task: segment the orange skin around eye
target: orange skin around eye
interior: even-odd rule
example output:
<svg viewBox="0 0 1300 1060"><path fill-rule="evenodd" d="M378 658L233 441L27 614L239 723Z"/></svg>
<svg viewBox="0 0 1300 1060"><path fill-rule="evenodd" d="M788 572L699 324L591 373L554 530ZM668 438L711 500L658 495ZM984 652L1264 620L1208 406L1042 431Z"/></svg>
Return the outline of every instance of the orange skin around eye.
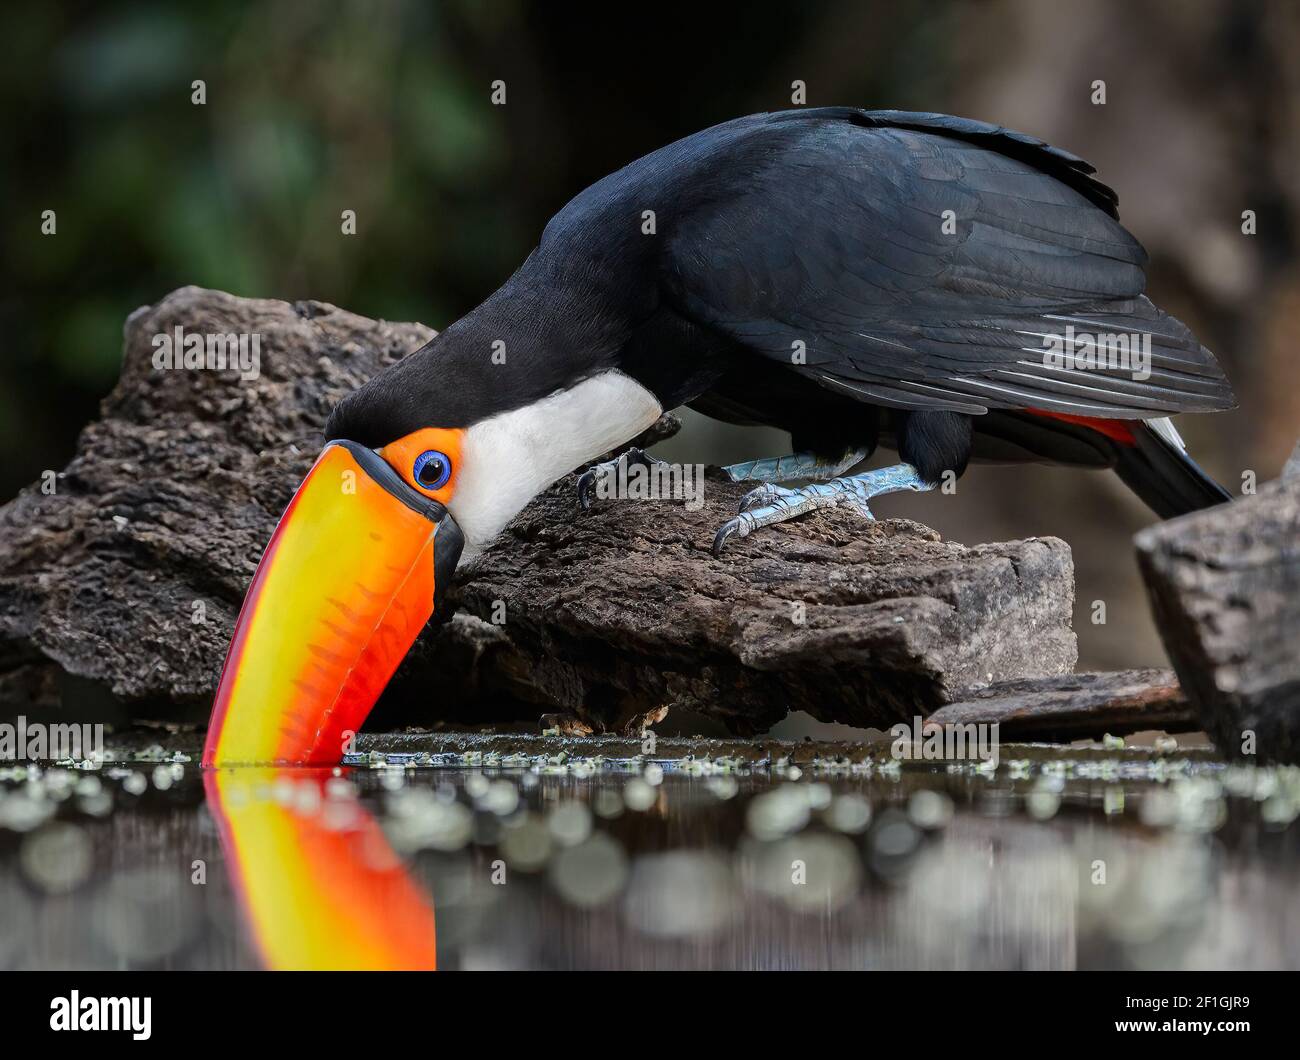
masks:
<svg viewBox="0 0 1300 1060"><path fill-rule="evenodd" d="M424 495L445 504L450 500L454 492L459 473L464 429L423 428L405 436L383 447L379 452L407 483ZM414 477L414 465L417 458L426 450L437 450L446 455L451 463L451 474L447 482L437 490L429 490L419 484Z"/></svg>

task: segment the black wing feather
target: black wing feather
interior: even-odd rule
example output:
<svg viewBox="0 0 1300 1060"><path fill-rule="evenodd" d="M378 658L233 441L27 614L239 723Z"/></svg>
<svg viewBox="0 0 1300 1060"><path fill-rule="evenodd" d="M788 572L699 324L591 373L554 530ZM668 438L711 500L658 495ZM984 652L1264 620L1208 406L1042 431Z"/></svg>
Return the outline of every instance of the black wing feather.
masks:
<svg viewBox="0 0 1300 1060"><path fill-rule="evenodd" d="M752 170L739 194L705 197L674 224L661 266L667 295L680 312L861 401L908 409L947 409L979 415L991 408L1040 408L1084 415L1134 418L1233 407L1231 389L1213 357L1182 324L1144 298L1146 252L1117 220L1115 196L1080 158L1023 135L988 124L940 115L827 109L772 115L750 133L764 142L744 155ZM1060 335L1068 323L1076 329L1150 335L1152 375L1140 381L1129 370L1065 369L1044 363L1045 335ZM941 220L953 210L956 233L944 234ZM792 355L804 343L802 364Z"/></svg>

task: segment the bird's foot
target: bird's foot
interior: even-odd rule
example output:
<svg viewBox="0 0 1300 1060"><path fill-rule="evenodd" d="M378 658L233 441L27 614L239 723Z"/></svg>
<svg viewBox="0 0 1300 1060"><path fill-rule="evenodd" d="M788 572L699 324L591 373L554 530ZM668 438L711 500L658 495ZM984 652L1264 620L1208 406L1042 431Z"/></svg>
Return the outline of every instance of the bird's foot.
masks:
<svg viewBox="0 0 1300 1060"><path fill-rule="evenodd" d="M618 476L621 465L625 474L628 467L638 465L648 468L664 462L636 447L632 447L617 458L594 465L580 475L577 482L577 494L580 507L585 511L590 508L598 484L608 480L605 476Z"/></svg>
<svg viewBox="0 0 1300 1060"><path fill-rule="evenodd" d="M713 545L713 556L719 556L726 541L731 537L746 537L755 529L792 519L816 509L849 503L867 519L874 518L866 504L851 502L849 495L833 488L838 479L828 483L816 483L802 489L790 489L766 483L747 493L741 501L739 514L722 525L716 534Z"/></svg>
<svg viewBox="0 0 1300 1060"><path fill-rule="evenodd" d="M900 464L826 482L811 484L801 489L790 489L766 483L747 493L740 503L740 513L720 527L714 539L713 552L716 558L731 536L745 537L758 528L786 521L820 508L839 506L849 506L865 518L874 519L867 502L874 496L906 490L921 491L932 489L934 484L925 483L911 464Z"/></svg>

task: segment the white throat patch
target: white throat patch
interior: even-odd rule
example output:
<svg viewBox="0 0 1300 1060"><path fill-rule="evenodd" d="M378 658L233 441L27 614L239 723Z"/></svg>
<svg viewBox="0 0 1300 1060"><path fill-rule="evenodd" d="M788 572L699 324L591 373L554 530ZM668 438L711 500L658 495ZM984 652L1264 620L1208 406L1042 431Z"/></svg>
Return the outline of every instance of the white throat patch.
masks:
<svg viewBox="0 0 1300 1060"><path fill-rule="evenodd" d="M457 483L448 508L466 536L462 562L479 553L534 496L579 465L631 439L652 424L663 412L652 392L619 371L610 370L527 406L492 416L466 429Z"/></svg>

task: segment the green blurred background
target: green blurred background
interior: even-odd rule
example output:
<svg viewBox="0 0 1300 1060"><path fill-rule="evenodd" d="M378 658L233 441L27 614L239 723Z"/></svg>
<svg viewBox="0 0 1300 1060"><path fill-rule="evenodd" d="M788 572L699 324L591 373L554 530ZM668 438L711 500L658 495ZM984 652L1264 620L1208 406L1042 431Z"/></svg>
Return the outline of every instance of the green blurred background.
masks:
<svg viewBox="0 0 1300 1060"><path fill-rule="evenodd" d="M122 322L130 311L188 283L259 297L322 299L368 315L443 326L479 302L523 260L551 214L591 181L674 138L741 114L790 106L791 81L806 81L809 103L949 111L1021 128L1085 156L1119 192L1123 219L1152 253L1149 293L1215 348L1237 388L1240 411L1179 424L1206 466L1235 491L1247 469L1263 480L1276 474L1300 431L1295 338L1300 311L1295 245L1300 204L1296 149L1300 136L1300 5L1282 0L1104 0L1088 5L1036 1L659 6L444 2L9 4L0 9L4 256L0 374L0 493L7 498L45 469L62 467L118 372ZM912 515L963 541L1058 533L1075 546L1083 665L1111 666L1162 662L1132 561L1131 534L1151 518L1110 475L977 467L954 497L889 498L882 513ZM742 433L693 421L668 455L713 460L762 455ZM1091 626L1090 603L1108 601L1108 625ZM357 235L340 235L340 211L357 211ZM41 211L57 211L57 236L41 235ZM1256 210L1258 234L1242 235L1241 212ZM506 82L506 106L491 104L492 82ZM206 81L207 104L191 103L194 80ZM1106 105L1092 103L1094 81L1106 81Z"/></svg>

